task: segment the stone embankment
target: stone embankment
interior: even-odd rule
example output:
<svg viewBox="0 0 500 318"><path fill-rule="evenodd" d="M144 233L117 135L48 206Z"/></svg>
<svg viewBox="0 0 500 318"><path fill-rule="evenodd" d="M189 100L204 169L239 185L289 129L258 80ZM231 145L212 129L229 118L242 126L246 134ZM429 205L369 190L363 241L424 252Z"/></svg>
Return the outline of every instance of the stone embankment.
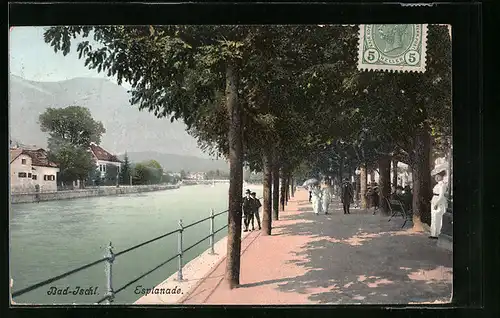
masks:
<svg viewBox="0 0 500 318"><path fill-rule="evenodd" d="M180 185L143 185L139 186L122 186L118 187L114 186L105 186L74 190L49 192L31 193L11 193L11 204L22 203L31 203L39 201L43 201L62 200L79 198L92 197L116 195L145 192L159 191L171 189L178 189Z"/></svg>

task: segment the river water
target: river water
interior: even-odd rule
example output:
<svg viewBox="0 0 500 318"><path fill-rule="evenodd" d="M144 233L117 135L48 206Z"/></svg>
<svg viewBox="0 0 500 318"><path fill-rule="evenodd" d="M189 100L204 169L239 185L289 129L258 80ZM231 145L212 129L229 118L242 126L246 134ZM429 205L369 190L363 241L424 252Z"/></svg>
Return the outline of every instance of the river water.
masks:
<svg viewBox="0 0 500 318"><path fill-rule="evenodd" d="M215 186L207 185L186 186L179 189L125 195L87 198L11 205L10 214L10 270L14 283L13 290L15 291L102 258L105 254L110 241L115 253L178 228L179 218L186 225L209 216L211 207L217 213L227 209L228 201L228 184L216 184ZM17 303L44 304L91 304L103 297L106 291L105 263L100 264L12 299ZM113 288L116 290L135 278L160 264L177 253L177 233L117 257L113 264ZM177 260L173 260L116 295L114 303L132 303L142 296L135 293L136 287L140 285L150 289L177 271ZM183 244L185 248L209 234L210 222L205 221L184 231ZM97 295L49 295L50 287L66 288L68 285L72 291L78 288L91 288ZM184 254L184 264L197 256L209 247L209 239ZM215 218L215 230L227 224L227 212ZM227 228L216 234L216 241L227 235ZM263 186L250 186L251 189L261 196Z"/></svg>

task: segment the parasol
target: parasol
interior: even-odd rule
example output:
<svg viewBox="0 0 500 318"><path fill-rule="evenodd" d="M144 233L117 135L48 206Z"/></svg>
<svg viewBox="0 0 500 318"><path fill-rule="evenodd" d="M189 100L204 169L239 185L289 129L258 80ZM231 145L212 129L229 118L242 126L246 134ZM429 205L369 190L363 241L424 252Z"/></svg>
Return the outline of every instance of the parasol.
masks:
<svg viewBox="0 0 500 318"><path fill-rule="evenodd" d="M305 187L316 184L319 184L319 181L317 180L318 179L312 178L307 180L303 183L303 187Z"/></svg>

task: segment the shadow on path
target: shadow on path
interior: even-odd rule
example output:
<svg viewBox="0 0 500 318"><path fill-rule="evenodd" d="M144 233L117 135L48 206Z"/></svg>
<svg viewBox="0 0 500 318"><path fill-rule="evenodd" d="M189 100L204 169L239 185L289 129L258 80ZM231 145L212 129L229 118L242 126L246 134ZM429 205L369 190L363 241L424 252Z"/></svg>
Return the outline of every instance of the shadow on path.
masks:
<svg viewBox="0 0 500 318"><path fill-rule="evenodd" d="M307 270L306 274L299 276L259 282L240 286L243 288L277 283L279 291L310 294L309 298L312 302L346 304L353 303L376 304L405 304L419 302L448 302L451 296L452 280L452 253L436 246L436 241L428 239L425 233L415 233L405 229L400 229L402 222L401 218L395 218L389 223L387 217L372 215L371 211L351 209L351 215L344 215L338 202L331 203L330 215L315 215L310 207L302 206L299 201L299 212L294 214L283 213L279 220L286 221L276 227L279 236L307 236L311 239L298 250L293 252L293 260L287 261Z"/></svg>

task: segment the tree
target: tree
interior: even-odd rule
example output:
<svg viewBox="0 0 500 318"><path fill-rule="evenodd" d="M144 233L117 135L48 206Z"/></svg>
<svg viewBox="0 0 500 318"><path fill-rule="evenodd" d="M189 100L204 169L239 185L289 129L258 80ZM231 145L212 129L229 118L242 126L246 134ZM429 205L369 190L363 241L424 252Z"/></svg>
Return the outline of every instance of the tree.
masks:
<svg viewBox="0 0 500 318"><path fill-rule="evenodd" d="M120 183L124 185L126 185L130 184L131 168L131 167L128 155L129 154L125 153L123 162L121 166L120 177Z"/></svg>
<svg viewBox="0 0 500 318"><path fill-rule="evenodd" d="M187 175L185 171L183 170L180 171L180 176L181 180L182 180L186 179Z"/></svg>
<svg viewBox="0 0 500 318"><path fill-rule="evenodd" d="M351 86L354 104L362 105L352 117L352 121L366 129L368 133L379 145L373 149L381 155L392 155L392 158L410 165L413 171L413 216L414 230L422 231L422 222L430 222L430 203L431 197L430 170L430 162L431 144L438 148L446 147L446 141L451 134L451 40L447 26L429 25L427 45L427 69L425 73L392 73L376 72L354 73L350 82L356 83Z"/></svg>
<svg viewBox="0 0 500 318"><path fill-rule="evenodd" d="M78 106L70 106L63 108L47 108L39 117L39 121L42 132L49 132L49 140L55 138L62 140L72 145L86 149L89 147L91 142L99 144L102 134L106 132L102 123L93 119L90 110L84 107Z"/></svg>
<svg viewBox="0 0 500 318"><path fill-rule="evenodd" d="M58 163L60 169L59 178L60 182L69 183L77 180L81 181L87 179L89 173L96 169L90 153L85 149L71 144L65 141L57 140L54 138L49 141L49 160ZM84 183L80 183L82 187Z"/></svg>
<svg viewBox="0 0 500 318"><path fill-rule="evenodd" d="M72 182L76 180L82 181L88 177L90 172L95 169L95 165L88 150L91 142L99 143L101 137L105 130L101 122L95 121L87 108L76 106L70 106L63 108L47 108L46 111L39 116L39 121L42 132L49 132L48 144L49 155L53 161L59 164L60 168L60 181L65 182Z"/></svg>
<svg viewBox="0 0 500 318"><path fill-rule="evenodd" d="M163 169L157 161L153 160L148 160L150 161L145 161L138 163L134 166L132 175L133 177L133 182L136 184L157 184L162 182L163 173Z"/></svg>

